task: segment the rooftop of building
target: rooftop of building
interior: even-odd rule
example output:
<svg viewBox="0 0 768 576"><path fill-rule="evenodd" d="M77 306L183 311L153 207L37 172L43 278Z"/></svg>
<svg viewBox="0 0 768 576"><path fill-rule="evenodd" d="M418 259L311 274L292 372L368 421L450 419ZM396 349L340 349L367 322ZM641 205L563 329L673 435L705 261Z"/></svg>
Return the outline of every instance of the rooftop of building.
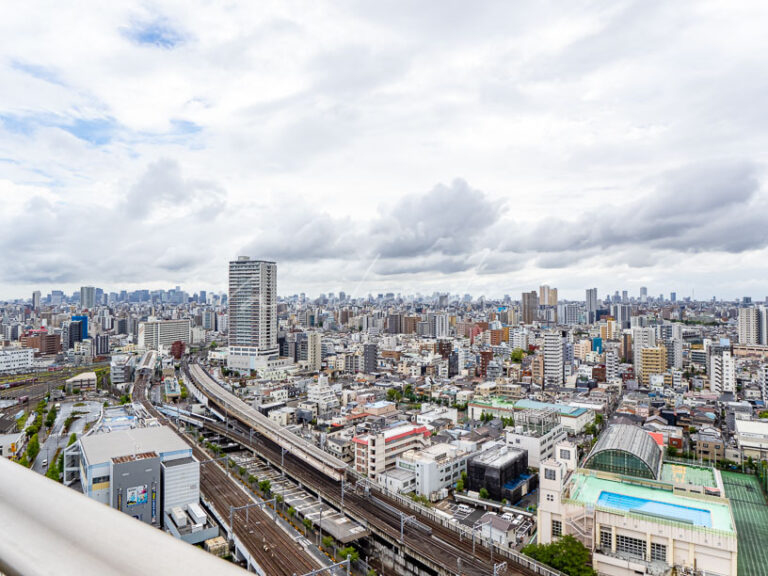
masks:
<svg viewBox="0 0 768 576"><path fill-rule="evenodd" d="M575 502L619 514L637 515L649 520L688 526L695 529L711 529L730 534L736 534L730 506L727 500L713 497L675 494L669 487L649 481L642 483L625 479L606 473L595 473L588 471L576 471L570 480L570 499Z"/></svg>
<svg viewBox="0 0 768 576"><path fill-rule="evenodd" d="M163 463L163 466L167 468L172 467L186 465L195 462L195 459L191 457L186 457L184 458L180 458L171 460Z"/></svg>
<svg viewBox="0 0 768 576"><path fill-rule="evenodd" d="M711 467L690 465L681 463L671 462L663 462L662 467L660 481L678 485L690 485L711 488L717 488L718 484L716 479L715 472Z"/></svg>
<svg viewBox="0 0 768 576"><path fill-rule="evenodd" d="M73 377L67 380L66 379L66 383L71 384L82 382L92 381L97 379L95 372L84 372Z"/></svg>
<svg viewBox="0 0 768 576"><path fill-rule="evenodd" d="M139 428L81 437L80 441L83 453L89 465L95 465L107 462L113 458L123 456L153 451L161 455L172 452L191 451L191 447L178 436L171 428L164 426Z"/></svg>
<svg viewBox="0 0 768 576"><path fill-rule="evenodd" d="M478 454L472 457L470 461L474 463L478 463L493 467L501 467L514 460L526 454L527 451L504 445L493 447Z"/></svg>
<svg viewBox="0 0 768 576"><path fill-rule="evenodd" d="M661 449L647 431L637 426L617 424L608 427L600 436L585 461L585 468L599 468L602 464L600 455L604 453L622 453L636 460L638 471L647 469L648 474L654 479L659 479L662 454ZM624 461L623 465L628 467L633 466ZM619 466L621 462L615 465Z"/></svg>
<svg viewBox="0 0 768 576"><path fill-rule="evenodd" d="M735 425L737 433L741 435L759 437L764 437L768 436L768 421L764 420L749 420L735 419Z"/></svg>

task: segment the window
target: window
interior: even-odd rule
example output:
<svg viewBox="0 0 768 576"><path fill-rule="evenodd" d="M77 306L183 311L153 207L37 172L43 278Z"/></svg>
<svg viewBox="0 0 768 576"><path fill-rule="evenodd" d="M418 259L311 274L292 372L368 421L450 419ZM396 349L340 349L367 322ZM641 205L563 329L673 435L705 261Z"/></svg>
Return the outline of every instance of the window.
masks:
<svg viewBox="0 0 768 576"><path fill-rule="evenodd" d="M561 449L560 452L560 458L562 459L569 460L570 458L570 450L565 449Z"/></svg>
<svg viewBox="0 0 768 576"><path fill-rule="evenodd" d="M600 535L600 547L605 551L612 551L612 532L608 530L601 530Z"/></svg>
<svg viewBox="0 0 768 576"><path fill-rule="evenodd" d="M557 473L555 469L549 468L545 468L545 479L548 480L557 480Z"/></svg>
<svg viewBox="0 0 768 576"><path fill-rule="evenodd" d="M651 561L656 560L664 562L668 561L667 560L667 547L663 544L651 543Z"/></svg>
<svg viewBox="0 0 768 576"><path fill-rule="evenodd" d="M554 538L562 536L562 522L558 520L552 520L552 537Z"/></svg>
<svg viewBox="0 0 768 576"><path fill-rule="evenodd" d="M644 540L621 535L617 535L616 540L616 551L625 553L633 557L641 559L645 559L646 543Z"/></svg>

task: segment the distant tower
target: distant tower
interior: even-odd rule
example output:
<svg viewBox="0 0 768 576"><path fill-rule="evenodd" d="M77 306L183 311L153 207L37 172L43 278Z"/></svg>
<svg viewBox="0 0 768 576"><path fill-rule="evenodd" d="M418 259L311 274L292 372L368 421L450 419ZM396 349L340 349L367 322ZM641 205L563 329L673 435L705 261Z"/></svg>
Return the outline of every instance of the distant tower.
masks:
<svg viewBox="0 0 768 576"><path fill-rule="evenodd" d="M539 295L535 290L530 292L526 292L522 294L521 302L522 306L521 314L523 323L530 324L534 322L537 318L539 303Z"/></svg>
<svg viewBox="0 0 768 576"><path fill-rule="evenodd" d="M95 306L95 287L89 286L83 286L80 290L80 305L81 309L93 309Z"/></svg>
<svg viewBox="0 0 768 576"><path fill-rule="evenodd" d="M597 313L598 305L597 288L586 289L586 302L587 322L591 324L597 321Z"/></svg>

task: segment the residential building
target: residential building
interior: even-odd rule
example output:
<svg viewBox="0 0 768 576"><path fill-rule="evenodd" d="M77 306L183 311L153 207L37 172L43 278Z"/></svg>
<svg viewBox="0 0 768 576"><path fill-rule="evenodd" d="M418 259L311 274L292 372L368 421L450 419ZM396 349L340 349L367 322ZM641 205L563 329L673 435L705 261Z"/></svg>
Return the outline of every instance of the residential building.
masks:
<svg viewBox="0 0 768 576"><path fill-rule="evenodd" d="M374 480L383 472L394 467L399 456L411 449L424 447L430 434L429 429L425 426L410 424L402 424L385 430L372 432L353 438L355 453L355 467L356 471Z"/></svg>
<svg viewBox="0 0 768 576"><path fill-rule="evenodd" d="M158 351L162 348L169 348L175 342L179 341L188 345L191 341L191 325L189 319L181 319L177 320L153 320L139 323L138 342L138 348L146 350L154 350Z"/></svg>
<svg viewBox="0 0 768 576"><path fill-rule="evenodd" d="M229 356L228 362L231 367L239 369L250 369L257 363L256 357L273 357L278 355L277 296L276 280L277 272L276 262L253 260L246 256L240 256L238 260L229 262Z"/></svg>

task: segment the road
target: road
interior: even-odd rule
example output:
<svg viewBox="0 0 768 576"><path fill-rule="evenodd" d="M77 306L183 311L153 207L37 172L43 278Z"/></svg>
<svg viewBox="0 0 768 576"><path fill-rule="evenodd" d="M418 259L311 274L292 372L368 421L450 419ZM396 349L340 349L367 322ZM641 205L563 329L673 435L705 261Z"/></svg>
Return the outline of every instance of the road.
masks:
<svg viewBox="0 0 768 576"><path fill-rule="evenodd" d="M84 402L62 402L53 426L49 431L48 435L41 444L40 451L31 468L36 472L45 474L48 466L43 466L43 462L47 460L49 466L58 449L66 448L70 434L75 433L79 436L83 433L86 423L95 421L100 417L102 403L94 401ZM74 411L85 412L73 422L69 431L62 434L65 421Z"/></svg>

